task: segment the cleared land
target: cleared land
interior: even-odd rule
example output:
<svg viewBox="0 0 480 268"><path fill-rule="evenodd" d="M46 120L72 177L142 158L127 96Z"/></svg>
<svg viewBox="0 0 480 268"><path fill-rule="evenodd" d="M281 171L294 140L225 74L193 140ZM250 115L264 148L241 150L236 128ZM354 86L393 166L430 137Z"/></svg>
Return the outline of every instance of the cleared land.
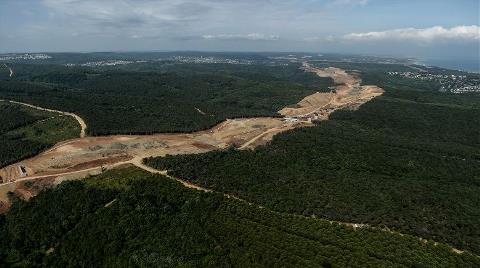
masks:
<svg viewBox="0 0 480 268"><path fill-rule="evenodd" d="M478 96L460 96L386 88L385 94L361 106L358 111L339 110L330 116L330 120L321 122L313 127L298 129L276 136L272 142L255 150L226 150L210 152L199 155L182 155L147 159L145 163L159 170L167 170L170 175L218 192L232 194L238 197L273 210L346 222L370 224L444 243L479 254L480 250L480 183L480 128L480 113Z"/></svg>
<svg viewBox="0 0 480 268"><path fill-rule="evenodd" d="M328 68L322 69L311 67L308 63L304 63L302 68L306 71L315 73L320 77L329 77L333 79L334 85L331 92L326 93L318 92L304 98L294 107L286 107L278 112L287 117L310 119L315 119L326 120L333 111L344 108L355 109L362 104L375 97L383 94L383 89L376 86L369 85L361 86L361 80L358 74L354 73L350 74L343 70L338 68Z"/></svg>
<svg viewBox="0 0 480 268"><path fill-rule="evenodd" d="M286 118L274 118L266 117L243 119L229 119L209 130L185 134L126 135L119 135L99 137L88 137L80 139L71 140L58 144L51 149L37 156L6 167L0 170L0 175L3 179L3 183L0 187L0 200L7 201L6 193L22 187L26 181L39 180L47 180L54 184L66 179L77 179L100 173L104 170L128 163L137 164L145 157L170 155L203 153L214 150L236 146L243 149L250 148L265 144L276 134L293 128L311 125L312 120L328 119L328 115L338 109L356 109L362 104L374 97L382 94L383 90L374 86L360 86L361 80L357 75L352 75L336 68L318 69L305 64L304 71L313 72L320 76L333 78L335 85L330 93L317 93L303 100L293 108L282 109L280 113ZM16 191L21 197L27 197L37 194L36 189L30 190Z"/></svg>

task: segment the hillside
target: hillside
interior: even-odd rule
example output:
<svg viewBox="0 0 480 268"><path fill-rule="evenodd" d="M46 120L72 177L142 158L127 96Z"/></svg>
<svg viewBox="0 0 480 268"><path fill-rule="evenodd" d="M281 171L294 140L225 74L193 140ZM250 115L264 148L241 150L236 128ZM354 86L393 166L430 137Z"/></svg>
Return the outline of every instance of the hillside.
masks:
<svg viewBox="0 0 480 268"><path fill-rule="evenodd" d="M0 256L5 265L38 266L197 266L363 266L395 267L408 266L478 266L480 211L480 99L478 95L438 92L436 82L389 75L414 67L397 64L373 64L331 63L346 69L313 67L321 65L304 62L299 70L299 64L252 65L144 63L129 66L85 68L45 65L15 65L18 76L0 81L0 96L64 111L72 111L84 118L90 135L126 133L185 132L172 134L92 136L70 140L34 157L13 164L0 170L8 182L2 184L3 209L11 209L0 220ZM46 143L70 138L51 126L42 134L34 125L66 117L5 102L0 107L13 115L5 118L5 133L21 130L27 142L34 137ZM131 164L155 174L165 170L183 185L131 168L117 168ZM228 120L210 129L199 131L227 118L254 117ZM24 140L11 139L5 142L20 147ZM78 182L60 182L88 177L85 181ZM31 146L26 149L31 153L37 147ZM15 155L10 161L25 157ZM20 166L29 172L22 175ZM182 186L209 192L195 191Z"/></svg>
<svg viewBox="0 0 480 268"><path fill-rule="evenodd" d="M62 140L78 137L80 131L80 127L74 119L68 116L60 115L56 113L41 111L18 104L2 101L0 101L0 168L17 161L34 155Z"/></svg>
<svg viewBox="0 0 480 268"><path fill-rule="evenodd" d="M81 182L67 182L54 189L46 191L28 202L17 200L5 216L0 215L0 258L4 265L63 267L67 266L148 267L290 267L294 266L313 267L342 267L346 266L391 267L420 266L425 267L453 266L472 267L480 265L480 259L469 254L456 254L442 244L425 243L414 237L397 235L389 232L364 228L357 230L321 219L309 218L274 212L215 194L187 189L165 177L146 173L132 167L108 172Z"/></svg>
<svg viewBox="0 0 480 268"><path fill-rule="evenodd" d="M254 151L227 150L195 155L171 156L147 159L146 163L160 170L169 170L169 174L216 191L229 193L274 210L349 222L366 223L450 244L456 247L480 253L480 209L480 97L459 96L436 93L387 88L385 95L369 102L356 111L339 111L334 113L329 120L318 123L315 127L295 130L276 136L271 143Z"/></svg>
<svg viewBox="0 0 480 268"><path fill-rule="evenodd" d="M167 132L190 132L207 129L228 118L270 116L278 116L277 111L286 106L297 102L304 97L317 91L326 90L331 83L331 79L318 77L313 74L304 72L295 65L266 67L261 65L226 67L222 65L179 65L151 64L147 70L110 70L75 68L70 68L54 65L15 65L16 74L14 78L0 81L0 98L10 99L78 114L87 122L89 135L128 134L147 134Z"/></svg>

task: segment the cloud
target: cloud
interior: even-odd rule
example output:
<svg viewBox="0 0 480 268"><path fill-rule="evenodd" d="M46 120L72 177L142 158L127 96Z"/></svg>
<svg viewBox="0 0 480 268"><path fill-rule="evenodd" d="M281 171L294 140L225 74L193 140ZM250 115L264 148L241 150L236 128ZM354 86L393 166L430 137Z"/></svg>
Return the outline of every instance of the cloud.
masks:
<svg viewBox="0 0 480 268"><path fill-rule="evenodd" d="M384 40L391 41L405 41L430 42L440 40L480 40L480 27L475 25L469 26L458 26L450 28L446 28L438 26L427 28L405 28L383 31L356 33L351 33L343 36L343 39L347 40L360 41L366 40L367 41L380 41Z"/></svg>
<svg viewBox="0 0 480 268"><path fill-rule="evenodd" d="M338 40L339 39L331 35L326 35L328 36L318 37L320 36L308 37L304 38L303 41L308 42L334 42Z"/></svg>
<svg viewBox="0 0 480 268"><path fill-rule="evenodd" d="M63 19L71 25L68 25L83 34L101 34L106 33L112 35L139 36L147 36L158 35L158 33L181 27L185 27L197 21L203 16L207 15L212 8L199 1L181 0L82 0L42 0L43 3L57 19Z"/></svg>
<svg viewBox="0 0 480 268"><path fill-rule="evenodd" d="M48 25L51 32L71 36L70 31L75 32L78 37L113 38L127 38L138 41L143 39L152 41L159 40L167 41L204 39L219 40L273 41L280 39L277 33L283 36L292 35L300 35L301 31L317 30L315 21L326 17L330 7L335 9L368 4L368 0L281 0L277 1L267 0L244 0L240 1L232 0L39 0L52 17L38 23ZM52 22L61 21L61 25Z"/></svg>
<svg viewBox="0 0 480 268"><path fill-rule="evenodd" d="M189 40L202 39L229 40L272 41L280 39L278 35L269 35L255 32L259 31L270 31L269 27L276 24L279 18L283 19L286 15L282 12L290 11L297 0L287 0L274 4L268 0L245 0L241 1L227 0L41 0L43 4L53 15L53 21L62 21L66 23L58 26L49 25L50 29L58 28L58 32L72 31L77 33L77 36L86 36L120 38L128 38L138 41L142 39L157 40ZM264 28L259 27L256 21L265 20ZM250 34L237 34L246 32ZM225 32L234 34L222 34Z"/></svg>
<svg viewBox="0 0 480 268"><path fill-rule="evenodd" d="M329 4L332 6L363 6L368 4L369 0L334 0Z"/></svg>
<svg viewBox="0 0 480 268"><path fill-rule="evenodd" d="M456 15L457 25L477 25L478 15L473 10L479 9L476 0L462 6L464 13L450 14L451 9L459 6L454 3L438 6L426 5L415 5L414 18L402 15L412 10L412 1L398 1L394 4L379 0L193 0L5 0L0 0L0 18L0 41L4 36L5 42L0 42L0 50L6 51L31 50L69 51L82 50L183 50L253 50L346 52L415 54L436 53L442 56L446 50L450 55L465 54L478 55L478 26L460 26L451 28L443 24L449 15ZM386 17L390 28L379 30ZM444 26L422 29L425 23ZM407 24L417 28L398 29ZM431 16L418 17L429 12Z"/></svg>
<svg viewBox="0 0 480 268"><path fill-rule="evenodd" d="M201 14L208 11L206 6L199 2L183 0L120 0L114 1L110 0L42 0L45 5L58 14L69 16L71 18L82 18L97 23L117 23L118 26L144 24L148 23L184 21L194 20Z"/></svg>
<svg viewBox="0 0 480 268"><path fill-rule="evenodd" d="M259 33L252 33L248 34L244 34L246 35L238 34L225 34L207 35L203 35L202 37L203 39L214 40L242 40L263 41L274 41L279 40L279 36L277 35L267 35Z"/></svg>

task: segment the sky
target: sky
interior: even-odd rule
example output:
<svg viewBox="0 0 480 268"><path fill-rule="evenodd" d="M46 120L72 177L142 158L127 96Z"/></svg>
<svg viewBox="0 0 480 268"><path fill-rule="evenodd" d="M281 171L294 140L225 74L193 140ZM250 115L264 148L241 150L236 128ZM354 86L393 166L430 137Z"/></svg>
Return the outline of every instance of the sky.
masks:
<svg viewBox="0 0 480 268"><path fill-rule="evenodd" d="M478 58L480 53L480 1L476 0L0 0L0 53L15 52L136 51L158 51L184 50L207 51L291 51L349 53L409 57L467 59Z"/></svg>

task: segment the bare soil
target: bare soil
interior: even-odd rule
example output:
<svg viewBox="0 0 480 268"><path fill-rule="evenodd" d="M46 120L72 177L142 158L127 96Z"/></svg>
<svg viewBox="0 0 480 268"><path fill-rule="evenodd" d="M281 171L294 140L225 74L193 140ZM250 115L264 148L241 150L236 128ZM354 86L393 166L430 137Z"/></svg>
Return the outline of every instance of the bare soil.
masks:
<svg viewBox="0 0 480 268"><path fill-rule="evenodd" d="M304 63L303 69L308 72L313 72L322 77L331 77L334 81L334 85L329 93L324 93L318 92L306 97L299 102L297 106L293 107L286 107L278 112L287 117L292 117L315 120L326 120L335 110L347 108L356 109L362 104L375 97L383 94L383 89L373 85L361 85L361 80L358 74L354 73L348 73L341 69L333 67L322 69L311 67L308 63Z"/></svg>
<svg viewBox="0 0 480 268"><path fill-rule="evenodd" d="M228 119L209 130L186 134L123 135L118 135L98 137L84 137L86 126L84 121L76 115L22 103L18 103L34 108L69 115L75 117L82 127L82 138L70 140L59 143L52 148L32 158L15 163L0 170L0 175L4 182L0 186L0 200L5 208L8 204L7 192L15 192L24 198L29 198L38 192L26 190L23 183L27 181L41 180L54 178L52 186L65 180L81 179L87 176L101 173L105 170L128 164L132 164L150 172L160 173L142 164L142 159L147 157L183 154L193 154L200 153L237 146L241 149L251 149L265 144L272 139L274 135L298 127L312 126L311 120L326 120L333 111L346 108L354 109L371 99L382 94L383 90L375 86L361 86L361 80L357 74L350 74L338 68L330 68L320 69L311 67L308 63L304 63L303 69L308 72L313 72L322 77L331 77L335 84L330 93L316 93L306 97L293 107L288 107L278 111L286 118L272 118L266 117L242 119ZM27 175L22 177L20 173L20 165L26 169ZM196 189L201 187L182 182L185 185Z"/></svg>

